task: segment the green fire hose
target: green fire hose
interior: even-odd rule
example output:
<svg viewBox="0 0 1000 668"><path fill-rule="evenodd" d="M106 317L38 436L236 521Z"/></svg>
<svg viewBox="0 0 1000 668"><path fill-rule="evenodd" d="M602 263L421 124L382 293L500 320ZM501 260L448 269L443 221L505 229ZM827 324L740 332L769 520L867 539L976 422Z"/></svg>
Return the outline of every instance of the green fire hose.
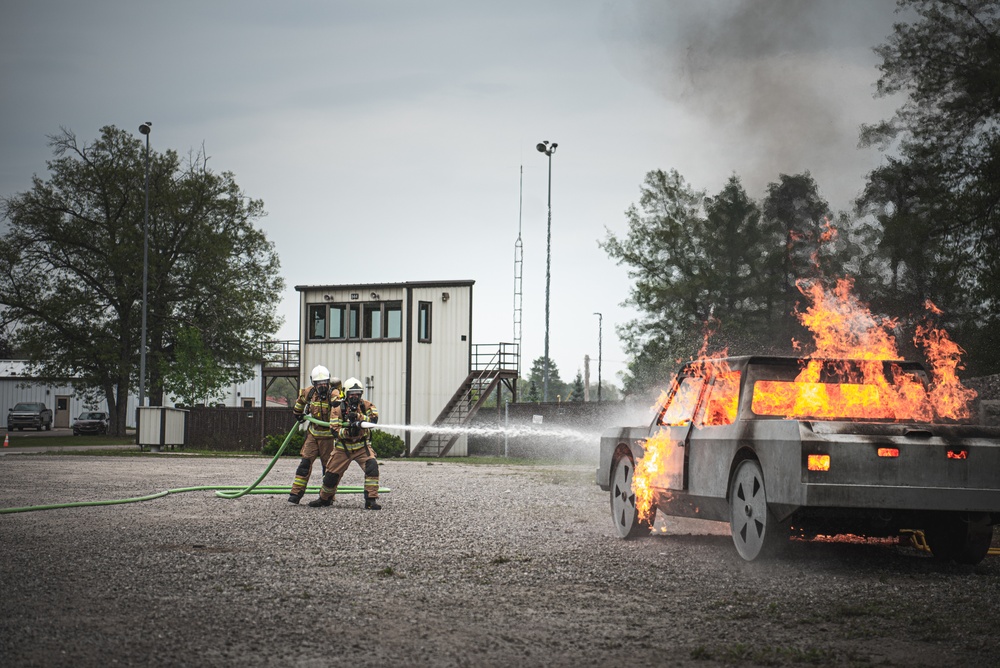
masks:
<svg viewBox="0 0 1000 668"><path fill-rule="evenodd" d="M195 491L216 490L216 496L229 499L236 499L248 494L289 494L291 486L260 485L261 481L266 477L285 450L299 426L294 425L280 447L261 475L248 486L227 485L209 486L198 486L170 489L150 495L112 500L77 502L8 508L0 508L0 514L5 514L62 508L124 504L157 499L172 494ZM364 491L363 486L338 486L337 494L358 494ZM307 420L319 425L328 427L330 423L306 416ZM306 492L319 492L320 486L308 486ZM391 492L391 489L379 487L379 493ZM375 427L370 423L361 423L366 428Z"/></svg>

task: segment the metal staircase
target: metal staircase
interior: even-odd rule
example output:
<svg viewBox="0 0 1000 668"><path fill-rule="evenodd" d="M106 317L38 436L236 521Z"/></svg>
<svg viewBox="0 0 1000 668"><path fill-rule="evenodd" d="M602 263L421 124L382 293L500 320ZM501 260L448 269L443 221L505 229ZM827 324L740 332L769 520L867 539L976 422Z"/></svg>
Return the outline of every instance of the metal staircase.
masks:
<svg viewBox="0 0 1000 668"><path fill-rule="evenodd" d="M432 425L443 429L425 433L412 449L409 456L445 456L462 434L459 428L466 427L489 396L501 383L508 388L516 402L517 394L516 383L518 376L518 345L501 343L488 345L473 345L472 358L472 370L438 416Z"/></svg>

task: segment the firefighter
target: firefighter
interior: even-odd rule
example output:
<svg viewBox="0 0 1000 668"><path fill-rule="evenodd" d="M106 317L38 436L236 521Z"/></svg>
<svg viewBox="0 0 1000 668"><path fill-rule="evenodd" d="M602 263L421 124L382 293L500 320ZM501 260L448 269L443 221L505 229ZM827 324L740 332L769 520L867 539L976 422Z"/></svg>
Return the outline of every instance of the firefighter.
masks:
<svg viewBox="0 0 1000 668"><path fill-rule="evenodd" d="M361 422L378 423L378 413L375 406L363 398L363 387L356 378L349 378L343 385L344 398L340 404L332 409L330 420L332 432L336 435L336 443L331 456L325 465L325 473L319 499L313 501L308 504L314 507L328 506L332 504L339 481L351 462L357 462L364 472L364 488L365 510L380 510L381 506L377 501L379 485L379 467L371 443L370 429L361 426Z"/></svg>
<svg viewBox="0 0 1000 668"><path fill-rule="evenodd" d="M329 370L320 364L310 372L310 386L301 391L293 408L293 413L299 423L306 423L306 414L323 422L329 422L332 414L342 399L340 379L331 376ZM301 501L307 487L314 461L319 458L324 467L332 452L337 439L328 426L322 426L308 421L306 437L300 452L301 459L298 465L288 501L297 504Z"/></svg>

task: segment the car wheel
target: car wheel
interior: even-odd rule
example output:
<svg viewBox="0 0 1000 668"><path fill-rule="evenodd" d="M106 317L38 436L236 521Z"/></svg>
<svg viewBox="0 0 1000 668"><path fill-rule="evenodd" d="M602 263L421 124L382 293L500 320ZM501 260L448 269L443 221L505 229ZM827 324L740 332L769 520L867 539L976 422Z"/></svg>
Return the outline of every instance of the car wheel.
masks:
<svg viewBox="0 0 1000 668"><path fill-rule="evenodd" d="M731 481L729 494L731 535L738 553L746 561L772 556L787 542L788 534L768 509L765 485L761 468L757 461L748 459L739 464Z"/></svg>
<svg viewBox="0 0 1000 668"><path fill-rule="evenodd" d="M993 539L993 526L989 523L990 517L986 514L944 513L930 520L924 533L928 545L935 559L942 562L956 561L961 564L974 565L980 563L988 553Z"/></svg>
<svg viewBox="0 0 1000 668"><path fill-rule="evenodd" d="M630 539L643 535L648 535L655 521L656 507L652 508L650 516L646 521L640 520L636 503L636 499L632 485L635 465L634 460L630 452L617 454L612 465L612 476L610 492L610 501L612 517L616 529L622 538Z"/></svg>

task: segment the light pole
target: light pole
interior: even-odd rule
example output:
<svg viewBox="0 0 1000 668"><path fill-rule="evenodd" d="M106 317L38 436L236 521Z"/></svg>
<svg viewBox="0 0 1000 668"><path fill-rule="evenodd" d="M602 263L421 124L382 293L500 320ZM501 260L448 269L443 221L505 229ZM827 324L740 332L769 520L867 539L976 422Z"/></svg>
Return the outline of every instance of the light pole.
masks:
<svg viewBox="0 0 1000 668"><path fill-rule="evenodd" d="M602 352L602 333L603 317L601 313L597 312L593 313L599 317L599 346L598 369L598 402L600 403L602 399L601 380Z"/></svg>
<svg viewBox="0 0 1000 668"><path fill-rule="evenodd" d="M145 406L146 372L147 306L148 271L148 228L149 206L149 145L152 122L145 122L139 126L139 132L146 137L145 160L145 204L144 219L143 278L142 314L141 325L140 377L139 384L139 406Z"/></svg>
<svg viewBox="0 0 1000 668"><path fill-rule="evenodd" d="M556 150L558 143L544 141L536 145L537 150L548 157L548 213L547 236L546 273L545 304L545 328L544 351L543 398L543 402L548 402L549 374L549 337L550 303L551 243L551 221L552 217L551 196L552 172L552 155Z"/></svg>

